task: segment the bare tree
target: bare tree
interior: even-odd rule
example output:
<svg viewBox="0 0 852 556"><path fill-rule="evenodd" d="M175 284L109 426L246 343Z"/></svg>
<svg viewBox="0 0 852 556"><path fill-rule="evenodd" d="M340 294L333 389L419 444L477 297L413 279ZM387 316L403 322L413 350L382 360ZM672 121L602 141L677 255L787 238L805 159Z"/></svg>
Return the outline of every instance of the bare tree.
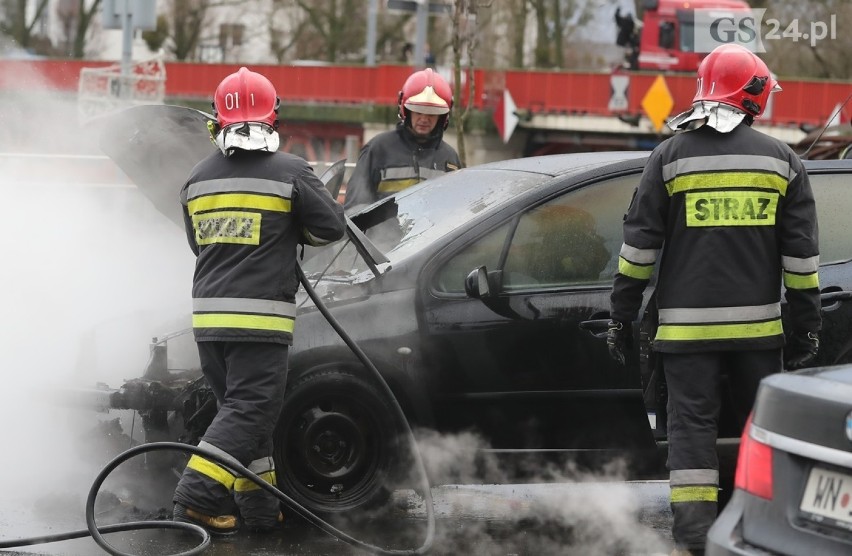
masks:
<svg viewBox="0 0 852 556"><path fill-rule="evenodd" d="M77 59L82 59L86 54L87 40L94 28L93 20L99 11L101 0L92 0L87 8L85 0L59 0L56 9L56 14L61 28L64 54Z"/></svg>
<svg viewBox="0 0 852 556"><path fill-rule="evenodd" d="M2 5L5 18L0 23L0 33L9 37L20 47L26 49L34 46L35 35L34 30L36 26L42 18L48 6L49 0L39 0L35 5L35 10L32 18L28 21L26 17L27 11L28 0L4 0Z"/></svg>
<svg viewBox="0 0 852 556"><path fill-rule="evenodd" d="M285 25L270 22L271 46L274 53L281 60L287 57L325 60L332 63L361 56L364 44L365 22L362 0L273 0L273 13L286 14Z"/></svg>
<svg viewBox="0 0 852 556"><path fill-rule="evenodd" d="M473 108L476 90L476 85L474 77L474 61L477 48L476 17L479 10L490 7L492 0L485 1L469 0L456 0L453 5L451 32L453 59L453 69L455 86L453 92L453 106L457 109L454 119L457 138L457 150L462 166L466 166L465 127ZM466 101L462 110L462 94L466 94ZM464 83L464 91L461 90Z"/></svg>
<svg viewBox="0 0 852 556"><path fill-rule="evenodd" d="M210 24L212 10L216 8L236 6L240 4L239 0L165 0L165 6L157 20L157 30L143 33L143 37L151 50L157 50L164 45L174 56L178 60L182 61L196 59L198 55L198 48L204 38L218 37L219 29L214 29Z"/></svg>
<svg viewBox="0 0 852 556"><path fill-rule="evenodd" d="M299 42L308 25L306 15L295 4L294 0L273 0L268 23L268 28L270 39L270 48L278 63L282 63L288 60Z"/></svg>
<svg viewBox="0 0 852 556"><path fill-rule="evenodd" d="M512 44L514 45L512 55L512 65L519 68L524 66L524 52L525 34L528 12L528 0L511 0L510 10L512 26L511 30Z"/></svg>

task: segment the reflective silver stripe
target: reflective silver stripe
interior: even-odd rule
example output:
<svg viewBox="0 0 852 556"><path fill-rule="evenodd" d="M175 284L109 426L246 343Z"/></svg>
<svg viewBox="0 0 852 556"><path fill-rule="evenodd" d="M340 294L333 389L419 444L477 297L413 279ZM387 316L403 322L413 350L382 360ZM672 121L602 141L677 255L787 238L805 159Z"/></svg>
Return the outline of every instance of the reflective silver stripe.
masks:
<svg viewBox="0 0 852 556"><path fill-rule="evenodd" d="M221 312L254 313L280 316L285 317L295 318L296 314L296 305L292 303L280 301L257 299L229 298L195 298L193 301L193 312Z"/></svg>
<svg viewBox="0 0 852 556"><path fill-rule="evenodd" d="M784 452L801 456L810 460L819 461L844 467L852 467L852 452L830 448L771 432L751 423L750 436L757 441Z"/></svg>
<svg viewBox="0 0 852 556"><path fill-rule="evenodd" d="M381 171L381 175L383 180L387 179L392 180L418 178L419 175L414 167L395 167L393 168L386 168Z"/></svg>
<svg viewBox="0 0 852 556"><path fill-rule="evenodd" d="M425 179L433 178L441 176L448 172L447 171L425 168L420 168L420 175Z"/></svg>
<svg viewBox="0 0 852 556"><path fill-rule="evenodd" d="M670 478L669 480L670 486L689 485L718 485L719 481L719 474L718 470L708 469L688 469L684 470L674 470L670 471Z"/></svg>
<svg viewBox="0 0 852 556"><path fill-rule="evenodd" d="M235 464L240 465L240 462L235 458L223 450L205 441L200 441L197 447L204 449L213 453L219 456L224 459L224 460Z"/></svg>
<svg viewBox="0 0 852 556"><path fill-rule="evenodd" d="M797 175L791 168L788 162L771 156L755 155L715 155L679 159L663 166L662 173L663 180L667 182L679 175L701 172L709 172L725 170L754 171L767 171L772 172L791 180Z"/></svg>
<svg viewBox="0 0 852 556"><path fill-rule="evenodd" d="M273 458L269 457L265 457L254 460L247 467L249 470L258 475L271 471L275 471L275 466Z"/></svg>
<svg viewBox="0 0 852 556"><path fill-rule="evenodd" d="M782 264L784 269L790 272L805 274L803 273L813 273L819 270L819 255L807 258L799 258L786 256L782 256Z"/></svg>
<svg viewBox="0 0 852 556"><path fill-rule="evenodd" d="M659 249L640 249L627 245L625 242L621 247L619 255L623 258L632 263L645 265L655 263L659 253Z"/></svg>
<svg viewBox="0 0 852 556"><path fill-rule="evenodd" d="M226 193L256 193L281 196L288 199L292 197L293 184L258 178L227 178L225 179L216 179L203 181L192 184L188 187L187 201L206 195Z"/></svg>
<svg viewBox="0 0 852 556"><path fill-rule="evenodd" d="M661 324L682 323L708 323L731 322L752 322L781 317L781 311L780 302L759 306L723 307L701 308L672 308L659 310L659 319Z"/></svg>

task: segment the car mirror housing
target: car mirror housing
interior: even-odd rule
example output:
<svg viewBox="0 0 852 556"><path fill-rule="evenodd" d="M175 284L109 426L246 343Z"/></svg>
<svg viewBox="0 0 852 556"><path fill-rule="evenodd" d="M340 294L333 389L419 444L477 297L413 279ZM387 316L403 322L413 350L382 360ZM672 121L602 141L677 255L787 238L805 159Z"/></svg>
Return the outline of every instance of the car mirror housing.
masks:
<svg viewBox="0 0 852 556"><path fill-rule="evenodd" d="M465 291L468 297L477 299L481 299L490 297L491 293L488 281L488 272L486 266L480 266L469 273L465 280Z"/></svg>

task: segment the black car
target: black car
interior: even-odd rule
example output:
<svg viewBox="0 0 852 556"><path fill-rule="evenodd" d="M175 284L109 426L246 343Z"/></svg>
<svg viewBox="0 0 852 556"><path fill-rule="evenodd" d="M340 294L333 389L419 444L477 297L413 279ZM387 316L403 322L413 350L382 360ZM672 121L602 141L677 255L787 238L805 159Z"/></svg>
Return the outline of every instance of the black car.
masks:
<svg viewBox="0 0 852 556"><path fill-rule="evenodd" d="M844 555L852 553L852 366L844 365L769 376L762 381L750 421L743 434L733 496L708 533L707 556L740 555L794 554Z"/></svg>
<svg viewBox="0 0 852 556"><path fill-rule="evenodd" d="M665 389L648 346L650 319L635 324L635 343L626 368L610 360L602 334L609 316L609 299L622 239L622 220L649 153L607 152L536 157L490 163L434 178L350 215L348 238L309 254L302 268L323 302L379 369L412 425L441 432L474 431L515 476L524 476L538 457L600 467L604 462L623 461L627 478L665 477ZM302 291L284 405L275 436L279 484L297 501L317 513L344 511L381 501L406 458L391 400ZM852 243L847 228L852 201L848 191L852 161L807 162L817 198L821 233L821 282L825 323L817 365L852 362L852 261ZM170 371L165 341L155 342L148 372L111 395L111 407L141 410L151 440L178 434L184 441L195 442L215 412L215 402L198 374ZM133 163L146 151L137 146L111 155L152 198L170 199L179 186L155 174L171 165ZM724 412L720 436L736 440L741 432ZM720 449L732 475L737 443L722 443Z"/></svg>

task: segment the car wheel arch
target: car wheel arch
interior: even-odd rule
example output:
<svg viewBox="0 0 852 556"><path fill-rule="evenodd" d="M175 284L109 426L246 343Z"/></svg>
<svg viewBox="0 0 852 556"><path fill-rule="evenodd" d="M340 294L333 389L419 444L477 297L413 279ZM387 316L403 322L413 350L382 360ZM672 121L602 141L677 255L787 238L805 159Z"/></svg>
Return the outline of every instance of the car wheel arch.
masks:
<svg viewBox="0 0 852 556"><path fill-rule="evenodd" d="M425 400L416 375L412 375L399 366L373 354L367 354L381 374L412 426L434 426L434 419L430 404ZM350 373L375 385L384 394L384 390L372 374L348 347L343 346L339 348L323 348L306 352L302 352L291 358L288 373L288 387L309 374L322 371L337 370ZM285 389L285 399L288 394Z"/></svg>

